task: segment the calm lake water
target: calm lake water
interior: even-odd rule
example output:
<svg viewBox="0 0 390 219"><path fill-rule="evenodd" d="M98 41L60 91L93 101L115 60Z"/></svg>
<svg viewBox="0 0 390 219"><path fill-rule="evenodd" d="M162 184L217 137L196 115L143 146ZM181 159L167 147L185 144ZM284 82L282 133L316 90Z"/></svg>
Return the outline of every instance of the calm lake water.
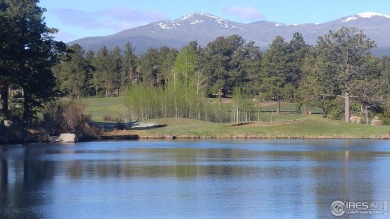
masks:
<svg viewBox="0 0 390 219"><path fill-rule="evenodd" d="M1 170L0 218L245 218L332 218L330 207L332 202L337 201L390 203L390 141L372 140L254 140L248 141L139 141L117 142L95 142L71 144L44 144L0 146ZM365 217L373 217L365 215L353 215L349 218ZM390 215L381 214L374 217L386 218Z"/></svg>

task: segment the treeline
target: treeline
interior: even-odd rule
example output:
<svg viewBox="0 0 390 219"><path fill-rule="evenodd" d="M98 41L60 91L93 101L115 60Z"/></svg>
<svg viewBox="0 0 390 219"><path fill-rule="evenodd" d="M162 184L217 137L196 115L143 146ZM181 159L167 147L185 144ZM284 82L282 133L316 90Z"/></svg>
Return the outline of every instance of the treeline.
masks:
<svg viewBox="0 0 390 219"><path fill-rule="evenodd" d="M253 100L262 101L285 101L295 103L298 112L307 111L314 107L322 109L324 117L349 120L351 114L361 116L367 124L371 117L379 113L389 116L390 64L390 57L378 58L371 55L371 49L375 48L375 43L366 37L362 31L352 28L343 28L329 33L318 38L316 45L307 45L301 33L295 33L289 42L280 36L275 38L266 51L262 52L254 42L248 42L238 35L217 38L203 47L192 41L179 51L166 47L149 49L144 55L136 56L132 45L128 42L122 50L118 47L111 50L106 47L100 48L97 52L85 51L78 45L65 46L62 42L55 41L51 35L57 31L46 26L43 15L45 11L36 4L40 1L11 1L0 2L0 55L0 120L9 119L20 122L26 128L38 115L45 103L57 97L65 96L77 99L82 97L126 95L129 120L162 117L183 117L214 121L237 121L254 120L259 117L258 109ZM213 106L206 97L232 97L231 109L227 109L216 100Z"/></svg>
<svg viewBox="0 0 390 219"><path fill-rule="evenodd" d="M285 38L277 36L266 51L261 52L254 42L247 42L239 35L217 38L202 49L196 42L191 42L180 51L165 47L158 49L150 48L143 56L134 56L134 49L130 43L126 44L124 51L117 47L112 50L102 47L96 54L91 51L86 52L78 45L71 45L62 62L53 69L58 82L60 93L77 98L91 96L107 96L127 94L133 118L149 118L168 116L199 118L205 111L185 108L191 106L197 106L205 96L232 97L235 92L248 99L286 101L295 103L299 112L303 106L307 109L318 107L322 109L324 117L349 120L351 113L361 115L368 122L370 113L384 113L389 104L390 57L378 58L371 55L371 49L375 48L375 43L366 37L363 32L354 28L343 28L318 38L316 45L312 46L305 43L303 36L299 33L295 33L290 41L286 42ZM164 103L157 104L161 112L157 113L157 106L150 103L148 107L141 107L154 98L160 101L165 98ZM135 102L136 94L141 95L139 101ZM183 99L178 108L178 97ZM158 92L166 96L156 96ZM250 112L254 109L240 110ZM177 103L169 104L170 100ZM144 96L149 92L151 96ZM147 109L154 109L151 113ZM148 90L155 91L153 94Z"/></svg>

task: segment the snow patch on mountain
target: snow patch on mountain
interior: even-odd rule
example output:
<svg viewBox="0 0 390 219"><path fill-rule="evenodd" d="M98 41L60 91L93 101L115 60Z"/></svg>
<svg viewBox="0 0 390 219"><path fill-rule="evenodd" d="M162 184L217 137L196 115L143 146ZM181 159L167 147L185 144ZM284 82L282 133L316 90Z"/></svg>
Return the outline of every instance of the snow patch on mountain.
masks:
<svg viewBox="0 0 390 219"><path fill-rule="evenodd" d="M234 23L229 21L210 14L204 13L194 13L187 15L173 21L163 22L159 22L158 25L161 29L169 30L171 29L175 29L181 27L198 25L203 23L207 24L214 23L218 25L227 29L236 29L245 30L245 28L235 25L234 24Z"/></svg>
<svg viewBox="0 0 390 219"><path fill-rule="evenodd" d="M202 20L195 20L190 22L192 23L190 24L194 25L199 23L203 23L206 21Z"/></svg>
<svg viewBox="0 0 390 219"><path fill-rule="evenodd" d="M369 18L373 17L378 16L386 18L390 18L390 15L386 15L378 13L372 12L364 12L366 13L361 13L356 15L363 18Z"/></svg>
<svg viewBox="0 0 390 219"><path fill-rule="evenodd" d="M378 13L372 12L365 12L363 13L357 14L346 18L341 22L348 22L356 20L360 18L371 18L376 17L389 18L390 20L390 15L386 15Z"/></svg>
<svg viewBox="0 0 390 219"><path fill-rule="evenodd" d="M180 23L166 22L159 22L158 25L161 29L169 30L177 28L181 25Z"/></svg>

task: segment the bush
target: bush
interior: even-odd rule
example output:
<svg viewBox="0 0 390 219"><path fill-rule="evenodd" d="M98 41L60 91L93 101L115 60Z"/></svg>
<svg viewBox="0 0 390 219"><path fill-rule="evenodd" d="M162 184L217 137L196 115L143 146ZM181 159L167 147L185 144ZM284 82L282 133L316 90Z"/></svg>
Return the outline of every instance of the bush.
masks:
<svg viewBox="0 0 390 219"><path fill-rule="evenodd" d="M98 127L92 123L90 115L84 114L84 110L85 106L80 102L70 101L62 102L51 103L47 105L43 113L43 121L42 126L47 130L50 135L58 135L62 133L72 133L76 134L79 140L95 138L99 136L101 131L99 127Z"/></svg>
<svg viewBox="0 0 390 219"><path fill-rule="evenodd" d="M384 125L390 125L390 107L387 107L381 116L382 117L380 117L383 122Z"/></svg>
<svg viewBox="0 0 390 219"><path fill-rule="evenodd" d="M105 115L103 118L104 121L113 122L119 123L123 122L123 119L119 117L113 117L110 115Z"/></svg>

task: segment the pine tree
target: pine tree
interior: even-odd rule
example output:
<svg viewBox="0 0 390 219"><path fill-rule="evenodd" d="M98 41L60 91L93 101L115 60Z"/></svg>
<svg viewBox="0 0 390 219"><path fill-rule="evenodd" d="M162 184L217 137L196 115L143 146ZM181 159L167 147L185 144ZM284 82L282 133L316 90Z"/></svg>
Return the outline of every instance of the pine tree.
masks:
<svg viewBox="0 0 390 219"><path fill-rule="evenodd" d="M0 70L2 71L1 77L2 103L3 112L7 113L7 95L5 95L5 89L12 85L13 87L22 91L23 97L23 122L26 127L30 122L44 101L45 101L54 95L55 80L51 68L58 62L57 55L65 50L65 44L53 40L52 33L57 31L45 25L43 14L46 10L38 6L39 0L10 0L10 1L0 1L0 17L2 20L2 34L5 34L1 38L1 50L2 58Z"/></svg>
<svg viewBox="0 0 390 219"><path fill-rule="evenodd" d="M344 98L344 117L346 122L350 122L350 102L352 85L354 81L363 76L366 70L364 63L371 54L370 50L375 47L375 43L371 40L367 38L365 34L355 28L348 28L344 27L336 31L330 31L329 34L319 38L317 43L318 51L323 54L326 61L331 63L335 67L331 71L335 73Z"/></svg>

